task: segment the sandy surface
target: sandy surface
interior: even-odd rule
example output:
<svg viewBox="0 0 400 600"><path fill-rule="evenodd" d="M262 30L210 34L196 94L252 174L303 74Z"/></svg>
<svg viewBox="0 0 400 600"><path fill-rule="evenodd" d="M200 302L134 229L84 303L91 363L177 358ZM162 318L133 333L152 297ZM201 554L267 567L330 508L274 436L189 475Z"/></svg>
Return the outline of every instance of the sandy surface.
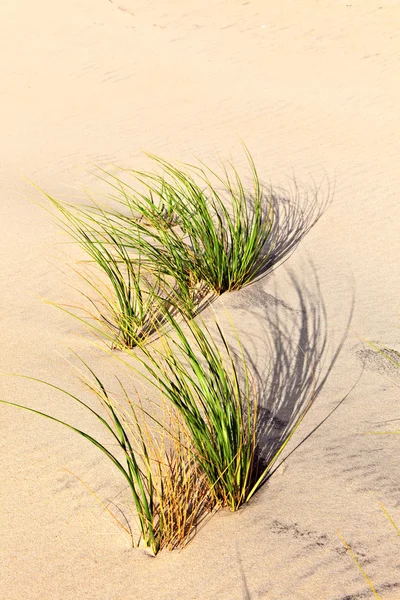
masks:
<svg viewBox="0 0 400 600"><path fill-rule="evenodd" d="M399 538L378 506L380 500L400 525L399 436L371 436L366 432L396 428L400 419L398 377L359 340L359 336L399 345L400 243L400 135L398 74L400 69L400 8L397 0L241 1L231 0L154 2L95 0L61 2L20 0L0 3L1 70L0 225L1 262L1 373L15 372L45 378L74 390L79 388L66 361L75 349L98 371L108 363L77 323L42 300L69 301L71 277L65 265L69 254L53 221L32 200L40 197L25 180L29 179L61 198L77 197L83 185L95 186L87 171L94 164L142 165L142 149L182 160L195 154L210 162L220 153L243 163L240 139L246 140L264 180L283 185L293 173L304 184L328 179L334 188L334 203L285 264L249 288L214 303L215 311L227 306L238 323L246 347L253 352L260 374L271 362L268 324L279 309L297 333L292 338L293 369L279 394L285 395L295 379L299 337L319 361L321 388L312 410L296 435L293 448L345 398L344 402L291 457L248 506L235 515L221 513L209 521L186 550L150 558L131 548L130 543L85 488L66 469L79 475L104 499L115 497L122 483L94 448L58 426L5 406L1 407L0 597L4 600L177 600L338 600L374 597L338 538L337 529L348 540L383 599L400 598ZM27 380L0 377L1 398L43 409L93 431L93 423L77 407L48 389ZM340 344L342 351L333 365L332 357Z"/></svg>

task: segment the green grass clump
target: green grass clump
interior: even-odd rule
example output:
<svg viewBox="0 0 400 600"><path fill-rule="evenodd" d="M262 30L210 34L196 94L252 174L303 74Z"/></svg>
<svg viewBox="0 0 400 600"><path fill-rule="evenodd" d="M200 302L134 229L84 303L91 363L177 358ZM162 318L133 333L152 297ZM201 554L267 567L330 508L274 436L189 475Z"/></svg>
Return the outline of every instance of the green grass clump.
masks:
<svg viewBox="0 0 400 600"><path fill-rule="evenodd" d="M105 173L105 181L113 187L113 200L120 203L129 214L112 211L113 222L128 247L137 249L142 248L144 235L148 235L153 242L149 257L154 263L176 268L170 274L176 277L176 271L187 280L189 288L201 281L217 295L242 288L253 280L267 263L273 246L273 194L264 192L253 160L246 148L246 154L250 168L251 184L248 190L234 165L222 165L222 175L202 163L198 165L184 164L179 167L161 158L149 155L160 172L125 171L144 187L144 192L138 192L135 188L118 177Z"/></svg>
<svg viewBox="0 0 400 600"><path fill-rule="evenodd" d="M45 194L57 211L64 228L79 244L87 254L90 262L98 267L106 277L107 285L100 284L97 278L81 274L95 292L97 300L92 300L99 314L100 330L105 327L108 333L129 348L146 339L165 311L178 311L191 318L198 310L202 300L209 294L219 295L226 291L237 290L251 282L268 262L273 244L273 196L263 192L251 154L245 149L250 168L251 188L248 192L234 165L227 167L222 164L222 176L201 163L197 166L186 164L179 168L160 158L151 156L157 170L153 172L127 171L134 179L135 187L109 173L103 172L103 177L110 189L109 199L115 208L96 205L73 206Z"/></svg>
<svg viewBox="0 0 400 600"><path fill-rule="evenodd" d="M139 533L136 537L130 528L133 545L138 547L142 542L154 555L164 548L170 550L185 546L194 534L199 523L213 507L205 476L200 470L190 447L190 440L178 414L169 407L164 407L163 423L150 416L139 401L133 402L121 383L122 399L117 400L109 394L100 379L89 369L93 379L86 384L101 403L105 416L74 395L50 383L35 379L61 392L84 407L99 421L111 440L107 443L72 425L45 413L16 403L0 400L0 402L29 411L61 424L74 431L97 447L111 462L127 482L139 526Z"/></svg>
<svg viewBox="0 0 400 600"><path fill-rule="evenodd" d="M69 427L101 450L119 471L128 483L144 543L155 555L160 549L184 546L205 514L218 506L234 511L250 499L271 474L273 466L303 418L308 407L289 424L279 441L271 441L269 449L261 438L260 413L262 386L253 375L239 340L234 351L217 320L209 327L194 318L207 293L215 295L239 289L250 283L270 264L274 242L274 196L263 191L252 157L246 149L251 181L250 191L233 165L223 166L221 175L202 163L178 167L156 156L149 156L156 168L154 172L127 171L134 180L134 186L105 171L102 176L110 188L108 207L97 205L75 206L47 196L66 230L87 254L89 271L77 270L90 290L84 294L96 311L85 310L83 318L67 307L63 308L112 340L113 346L128 351L118 357L134 375L133 390L139 377L159 392L167 419L148 412L139 401L133 402L121 383L122 400L110 396L101 380L89 369L92 377L90 388L102 405L105 417L74 395L64 392L92 413L112 438L110 446L80 429L42 412L9 402ZM158 338L155 344L146 344L154 332Z"/></svg>
<svg viewBox="0 0 400 600"><path fill-rule="evenodd" d="M109 459L127 481L140 527L140 537L155 555L162 548L172 549L186 544L205 515L217 508L227 508L234 512L251 498L272 473L272 468L299 425L308 407L288 426L277 447L275 439L267 449L260 437L260 385L253 376L239 341L235 353L218 322L214 320L211 328L193 319L184 319L180 324L171 313L166 313L168 327L164 326L155 344L140 344L138 348L116 355L132 378L125 384L120 383L120 398L110 395L102 381L89 369L91 376L89 387L101 404L103 411L99 412L76 396L51 384L47 384L71 398L88 410L102 425L111 440L108 444L83 430L43 412L10 402L3 402L35 413L68 427L93 444ZM137 390L138 380L143 389L154 389L160 393L161 403L149 411L138 398L132 402L129 389Z"/></svg>
<svg viewBox="0 0 400 600"><path fill-rule="evenodd" d="M185 425L191 440L194 456L201 470L205 475L216 504L234 511L250 499L268 477L273 465L292 436L304 415L304 410L288 429L285 437L271 455L270 450L262 447L259 438L259 408L260 396L259 387L247 363L243 349L238 341L239 352L235 354L219 324L215 321L212 333L203 322L200 326L195 320L186 320L182 327L173 316L169 316L170 330L164 334L155 347L142 347L143 353L131 355L144 366L146 378L179 413ZM128 363L132 369L132 361Z"/></svg>
<svg viewBox="0 0 400 600"><path fill-rule="evenodd" d="M145 341L163 321L163 312L167 303L166 295L170 294L172 299L173 290L169 288L168 283L154 269L149 270L139 256L133 257L129 253L119 237L118 231L112 228L111 220L107 228L94 226L89 214L85 216L78 211L74 212L70 207L50 197L52 203L60 212L63 218L63 227L73 237L88 256L89 269L81 269L77 272L89 287L89 291L83 294L94 308L95 312L75 307L75 312L61 306L67 312L74 315L111 341L114 345L132 348ZM94 292L95 299L92 298L90 292Z"/></svg>

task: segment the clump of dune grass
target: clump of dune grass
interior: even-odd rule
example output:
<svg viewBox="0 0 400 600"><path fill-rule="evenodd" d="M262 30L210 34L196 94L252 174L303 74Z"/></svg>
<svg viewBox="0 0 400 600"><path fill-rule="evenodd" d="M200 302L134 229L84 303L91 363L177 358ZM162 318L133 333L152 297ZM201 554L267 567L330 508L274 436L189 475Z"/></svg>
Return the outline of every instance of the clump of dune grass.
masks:
<svg viewBox="0 0 400 600"><path fill-rule="evenodd" d="M273 455L261 446L259 438L259 410L260 394L259 387L249 368L243 349L236 336L237 346L236 353L231 347L226 336L217 321L213 322L213 332L203 323L199 324L194 320L186 320L181 324L169 314L168 320L169 328L153 347L141 347L142 353L132 353L132 357L143 366L145 380L158 390L162 395L180 414L190 437L194 457L205 476L216 505L235 511L244 503L248 501L267 479L273 466L303 418L306 410L295 420L279 446L275 448ZM136 369L133 361L126 361L128 367ZM268 456L268 461L262 458Z"/></svg>
<svg viewBox="0 0 400 600"><path fill-rule="evenodd" d="M58 218L63 228L79 245L89 258L85 261L81 261L75 270L89 288L88 292L82 292L94 310L60 305L67 312L75 316L111 341L113 345L131 348L145 341L163 322L165 311L181 312L187 316L193 316L202 286L193 276L184 260L177 251L174 255L171 242L167 253L164 248L168 245L165 241L166 236L172 238L172 234L161 229L156 236L154 230L149 233L148 222L145 227L139 219L131 220L136 229L136 244L127 245L125 228L129 226L122 218L102 209L97 205L76 207L45 194L58 212Z"/></svg>
<svg viewBox="0 0 400 600"><path fill-rule="evenodd" d="M103 412L98 412L78 397L48 382L29 378L47 385L78 403L90 412L103 426L109 439L107 443L72 425L43 412L16 403L0 400L0 402L32 412L69 428L90 442L102 452L120 473L127 483L139 529L138 535L124 527L115 515L111 513L123 528L131 534L134 546L145 545L154 555L163 549L183 548L193 536L199 523L214 508L205 477L194 459L186 429L178 414L170 407L164 407L162 422L148 414L139 399L132 400L120 382L121 396L118 400L109 393L99 378L89 368L92 378L85 382L102 406Z"/></svg>
<svg viewBox="0 0 400 600"><path fill-rule="evenodd" d="M196 165L184 163L180 167L154 155L149 155L158 171L148 172L125 170L145 190L141 192L121 178L104 171L104 179L112 188L112 199L123 206L125 212L112 211L113 226L117 227L123 241L127 247L144 250L151 261L165 266L173 277L179 271L179 278L185 279L189 288L201 281L216 295L239 289L251 282L267 263L273 246L273 226L274 216L272 192L268 193L262 188L254 162L249 152L245 149L249 167L251 183L247 186L234 166L222 163L220 174L200 162ZM147 235L152 241L151 248L143 249L143 240Z"/></svg>
<svg viewBox="0 0 400 600"><path fill-rule="evenodd" d="M163 320L161 298L166 286L161 286L159 278L156 273L147 271L140 260L134 263L115 237L108 238L105 234L100 238L80 230L80 244L92 259L92 266L97 268L78 272L94 293L94 300L89 292L84 294L96 311L86 311L86 318L81 319L111 341L113 345L121 345L127 348L132 348L148 339L156 330ZM105 283L98 273L98 268L106 277ZM78 316L79 312L75 311L74 315Z"/></svg>
<svg viewBox="0 0 400 600"><path fill-rule="evenodd" d="M110 220L107 227L96 227L97 223L90 218L90 213L85 217L81 211L75 211L68 205L48 196L62 216L63 227L87 254L88 260L83 263L88 268L82 269L82 261L76 270L90 291L82 292L94 310L59 305L66 311L81 320L107 339L114 345L132 348L145 341L153 334L163 321L163 313L170 297L169 305L173 308L174 290L162 276L160 270L149 269L140 254L134 256L130 255Z"/></svg>
<svg viewBox="0 0 400 600"><path fill-rule="evenodd" d="M97 411L78 397L52 384L46 384L69 397L90 412L102 425L109 438L109 443L73 425L41 411L11 402L3 402L35 413L70 428L98 448L118 470L127 482L140 528L140 539L155 554L164 548L171 549L184 546L191 538L204 517L218 507L235 511L250 499L270 476L273 467L302 420L308 407L294 420L277 447L276 440L271 440L272 453L260 439L260 386L252 374L243 349L236 335L236 348L232 348L218 321L213 319L212 327L192 319L177 319L170 313L166 313L167 324L153 344L140 343L136 348L117 355L119 364L124 363L130 378L123 385L118 377L120 395L110 394L98 376L88 367L91 377L87 385L101 404L103 411ZM161 402L145 406L136 395L132 402L130 390L136 390L138 381L142 389L158 391Z"/></svg>
<svg viewBox="0 0 400 600"><path fill-rule="evenodd" d="M219 295L227 291L237 290L251 282L268 262L273 245L273 232L274 214L272 193L266 193L262 188L253 159L246 148L251 183L247 187L234 166L222 164L222 173L218 174L204 164L176 166L161 158L149 155L156 168L154 172L124 171L125 175L133 177L134 186L109 172L102 171L101 177L108 185L110 192L108 197L113 207L96 204L75 206L60 201L46 194L67 230L108 277L115 299L112 305L113 320L127 346L135 346L135 335L142 339L148 328L144 318L147 311L151 314L150 304L155 297L162 298L167 309L173 307L189 317L195 314L201 301L208 293ZM154 289L146 283L146 294L149 301L143 302L140 296L140 281L144 272L151 275L150 279L157 282Z"/></svg>

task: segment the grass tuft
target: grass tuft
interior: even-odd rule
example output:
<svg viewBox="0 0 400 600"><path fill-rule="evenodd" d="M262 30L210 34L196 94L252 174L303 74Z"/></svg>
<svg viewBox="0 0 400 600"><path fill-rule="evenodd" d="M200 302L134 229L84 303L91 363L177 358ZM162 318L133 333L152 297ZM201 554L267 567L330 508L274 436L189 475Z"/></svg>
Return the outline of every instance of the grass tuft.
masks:
<svg viewBox="0 0 400 600"><path fill-rule="evenodd" d="M173 289L155 268L148 268L140 253L135 256L130 255L121 240L118 231L109 218L107 227L99 227L97 221L90 212L85 213L48 196L52 203L58 210L62 217L63 228L75 239L88 256L85 269L80 268L76 271L90 291L82 293L94 308L94 312L77 307L59 307L81 320L116 345L131 348L146 341L160 326L163 320L163 313L168 305L173 309ZM96 299L91 298L90 292L94 292Z"/></svg>
<svg viewBox="0 0 400 600"><path fill-rule="evenodd" d="M156 554L160 549L180 547L189 540L202 518L216 507L225 507L234 511L250 499L271 474L273 466L299 425L309 406L288 426L278 443L274 440L267 449L262 446L260 420L261 387L253 376L239 339L235 352L218 322L214 319L212 329L194 319L206 294L218 295L245 287L271 265L276 235L274 194L263 191L253 159L245 146L251 181L250 190L233 164L221 164L220 174L202 163L177 166L157 156L148 155L155 167L154 172L124 171L134 179L134 186L104 170L101 176L109 187L110 207L104 208L97 204L76 207L45 194L56 211L63 227L78 243L88 257L89 271L78 271L90 291L84 294L96 311L84 310L82 318L69 307L61 307L113 341L114 346L128 351L118 358L161 394L164 418L159 420L143 408L141 401L132 402L124 386L120 383L121 401L110 395L101 381L86 364L92 378L90 388L102 405L106 418L74 395L64 392L91 412L104 426L114 443L109 447L82 430L42 412L8 402L69 427L101 450L128 482L144 543ZM278 235L276 256L281 258L297 243L294 237L286 250ZM154 332L159 338L154 346L147 343Z"/></svg>
<svg viewBox="0 0 400 600"><path fill-rule="evenodd" d="M154 172L124 171L144 187L146 193L141 193L117 176L104 172L104 179L113 189L113 199L125 209L124 213L113 210L112 215L114 226L118 221L121 237L129 248L143 249L143 234L150 236L153 248L145 248L150 260L163 265L172 277L179 271L179 280L185 280L189 289L199 282L203 282L217 295L242 288L253 280L268 261L273 245L272 234L274 215L272 193L267 194L263 191L255 165L249 151L245 148L251 179L251 190L247 188L233 164L227 165L221 163L221 175L200 162L196 165L186 163L179 167L157 156L149 155L158 170Z"/></svg>
<svg viewBox="0 0 400 600"><path fill-rule="evenodd" d="M102 424L110 440L108 444L80 429L70 424L45 413L16 403L0 400L0 402L29 411L63 425L89 441L107 457L127 482L140 532L136 537L132 534L133 546L139 546L142 542L154 555L164 548L170 550L185 546L192 537L201 521L214 508L204 474L200 471L190 446L190 439L179 415L169 407L165 407L163 423L151 417L139 400L133 402L120 381L121 400L111 396L99 378L86 365L92 377L85 382L102 406L105 416L92 408L78 397L48 382L33 378L28 378L45 384L69 397L85 408Z"/></svg>
<svg viewBox="0 0 400 600"><path fill-rule="evenodd" d="M181 416L190 437L194 457L205 476L216 504L234 511L250 499L268 477L274 464L300 423L306 411L302 413L287 431L286 435L272 453L261 446L259 436L259 408L260 394L259 387L249 368L242 346L236 336L238 351L234 352L218 322L214 320L212 333L204 323L199 324L194 320L187 320L180 325L174 317L168 316L170 328L154 347L142 347L142 354L132 353L132 357L144 367L146 381L156 388ZM136 371L134 362L124 362ZM263 460L264 455L269 457L267 461Z"/></svg>
<svg viewBox="0 0 400 600"><path fill-rule="evenodd" d="M110 192L108 199L115 208L104 208L94 203L84 206L73 206L45 194L56 210L63 227L78 243L87 254L92 265L96 265L106 277L107 285L100 284L96 275L81 274L98 299L92 301L100 318L96 321L94 314L88 312L89 322L106 329L107 334L113 336L126 347L131 348L143 341L153 332L164 311L178 311L190 318L199 310L202 300L211 294L216 295L239 289L251 282L268 262L273 245L273 228L274 218L273 195L263 192L254 162L249 152L245 149L250 171L251 185L248 191L234 165L221 165L223 173L219 174L203 164L176 166L161 158L149 155L156 168L155 172L124 171L134 178L134 186L107 171L101 171L101 178L107 183Z"/></svg>

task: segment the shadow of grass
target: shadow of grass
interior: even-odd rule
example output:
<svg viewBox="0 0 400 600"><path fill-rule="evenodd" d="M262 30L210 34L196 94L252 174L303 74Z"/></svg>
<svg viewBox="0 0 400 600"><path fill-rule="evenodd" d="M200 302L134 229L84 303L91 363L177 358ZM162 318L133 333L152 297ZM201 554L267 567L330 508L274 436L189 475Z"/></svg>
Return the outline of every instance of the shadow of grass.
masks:
<svg viewBox="0 0 400 600"><path fill-rule="evenodd" d="M259 394L257 437L258 473L262 472L266 465L271 464L271 469L266 473L263 483L273 474L283 461L274 467L275 461L279 458L293 429L309 410L325 385L342 349L348 334L354 309L354 296L349 303L348 312L338 343L334 344L330 339L327 312L315 269L310 263L308 267L310 275L307 279L307 289L302 285L294 272L288 272L293 292L295 309L260 289L257 292L257 308L262 310L263 318L258 320L258 331L245 346L246 358L254 373ZM335 407L307 436L302 443L321 426L349 395L350 390ZM359 377L353 387L358 383Z"/></svg>

